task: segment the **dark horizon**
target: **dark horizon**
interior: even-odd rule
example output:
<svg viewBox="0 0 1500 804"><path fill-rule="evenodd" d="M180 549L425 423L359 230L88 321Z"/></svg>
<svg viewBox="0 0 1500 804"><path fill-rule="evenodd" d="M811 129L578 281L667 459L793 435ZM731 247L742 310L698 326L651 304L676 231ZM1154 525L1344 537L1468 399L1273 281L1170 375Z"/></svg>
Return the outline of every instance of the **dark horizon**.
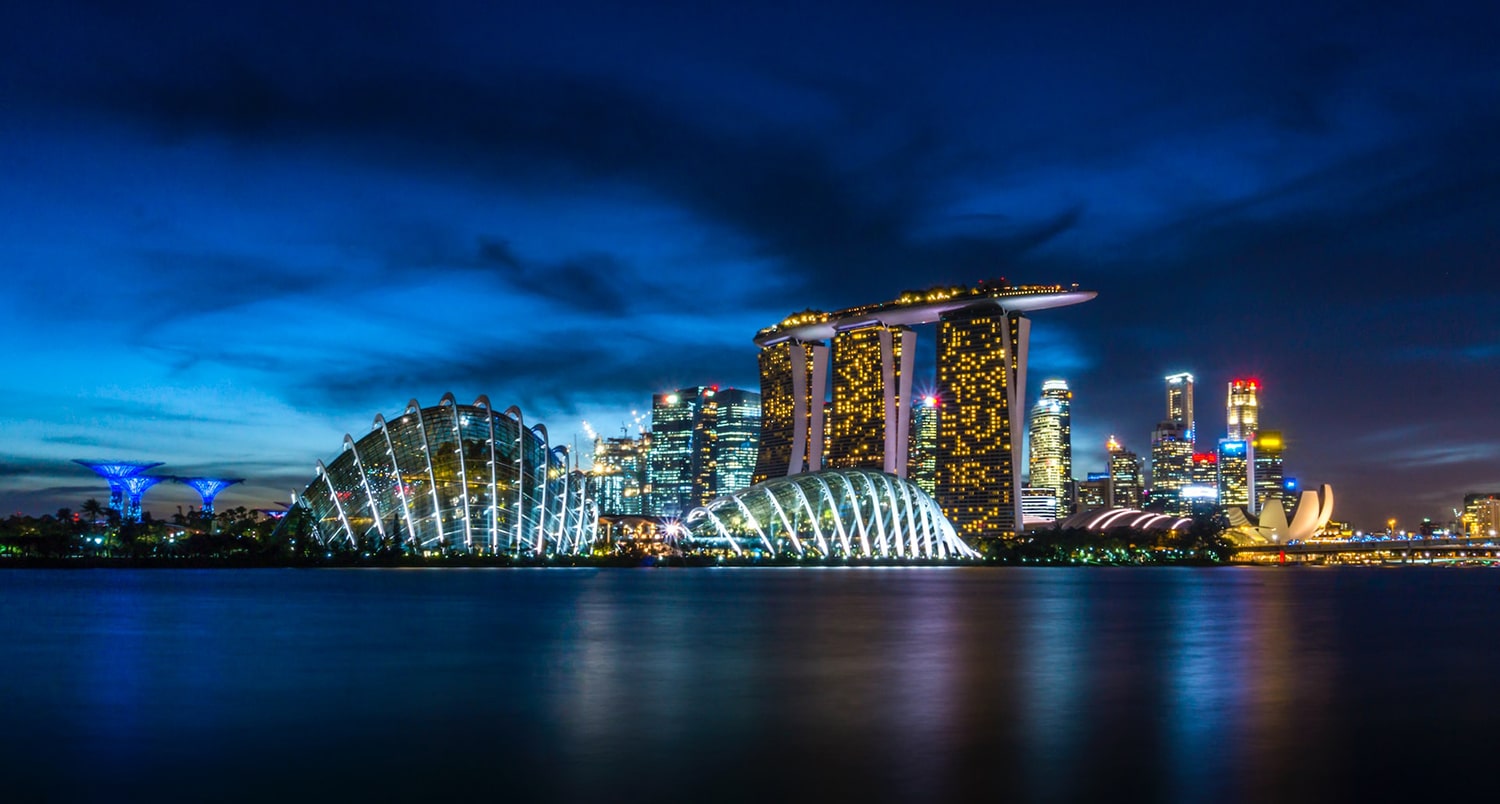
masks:
<svg viewBox="0 0 1500 804"><path fill-rule="evenodd" d="M757 389L754 332L806 307L833 309L895 297L902 290L1004 277L1018 284L1077 284L1100 295L1085 305L1035 314L1028 404L1047 377L1065 377L1074 390L1074 474L1101 470L1109 434L1144 456L1164 405L1163 376L1183 370L1196 375L1199 438L1222 436L1225 383L1243 375L1262 381L1262 427L1285 433L1287 474L1339 494L1334 517L1364 527L1445 518L1466 492L1500 491L1500 441L1491 428L1500 383L1500 294L1493 275L1500 242L1499 10L1481 3L1375 9L1355 3L1031 7L709 9L674 3L627 11L602 2L535 5L370 3L356 16L280 2L213 6L158 1L117 9L65 3L18 9L0 36L0 128L6 136L0 206L9 290L0 299L0 330L9 358L0 423L0 510L45 513L109 493L74 458L157 459L170 474L247 477L218 506L268 507L312 480L314 463L408 400L486 394L571 442L586 420L607 436L660 390L710 383ZM146 499L158 514L198 500L186 486L162 486Z"/></svg>

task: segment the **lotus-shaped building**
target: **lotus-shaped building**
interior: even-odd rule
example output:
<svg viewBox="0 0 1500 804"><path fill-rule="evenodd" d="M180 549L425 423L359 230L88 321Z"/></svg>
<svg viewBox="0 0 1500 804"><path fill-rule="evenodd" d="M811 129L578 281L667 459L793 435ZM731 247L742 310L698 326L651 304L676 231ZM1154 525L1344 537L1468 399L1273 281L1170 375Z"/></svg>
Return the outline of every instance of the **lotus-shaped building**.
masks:
<svg viewBox="0 0 1500 804"><path fill-rule="evenodd" d="M957 535L935 501L912 482L875 470L843 469L798 474L764 481L690 511L682 522L688 533L681 541L685 548L756 557L946 559L978 556Z"/></svg>
<svg viewBox="0 0 1500 804"><path fill-rule="evenodd" d="M458 405L452 394L445 394L436 406L423 408L413 399L396 418L375 417L371 431L359 439L345 434L342 452L329 463L317 462L315 479L294 500L295 520L309 521L314 537L329 550L399 549L413 552L530 555L586 553L592 548L597 528L597 512L589 496L584 474L568 470L565 448L551 446L544 425L526 426L519 407L496 412L484 395L470 405Z"/></svg>
<svg viewBox="0 0 1500 804"><path fill-rule="evenodd" d="M1305 540L1321 531L1330 521L1333 508L1334 496L1330 485L1324 483L1317 492L1308 490L1301 493L1293 518L1289 522L1280 500L1268 500L1263 507L1257 522L1252 523L1241 508L1235 507L1226 512L1231 528L1226 533L1236 544L1243 545L1286 543Z"/></svg>

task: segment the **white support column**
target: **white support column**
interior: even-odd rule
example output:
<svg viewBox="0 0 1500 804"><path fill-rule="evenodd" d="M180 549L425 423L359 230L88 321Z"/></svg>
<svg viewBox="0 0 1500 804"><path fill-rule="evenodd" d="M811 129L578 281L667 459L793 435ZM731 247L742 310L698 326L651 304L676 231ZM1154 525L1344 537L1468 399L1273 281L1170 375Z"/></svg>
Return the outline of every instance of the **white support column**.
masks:
<svg viewBox="0 0 1500 804"><path fill-rule="evenodd" d="M1017 334L1014 344L1007 344L1005 359L1005 369L1007 373L1007 398L1011 428L1011 472L1010 481L1015 532L1019 532L1023 526L1023 515L1021 501L1022 446L1025 440L1027 413L1025 406L1025 392L1029 341L1030 319L1019 313L1007 313L1007 319L1015 319ZM1007 321L1007 341L1009 327Z"/></svg>
<svg viewBox="0 0 1500 804"><path fill-rule="evenodd" d="M344 439L346 448L353 452L353 458L356 470L359 474L363 488L366 494L370 512L380 538L381 546L384 547L387 539L387 535L384 530L381 513L369 484L368 475L356 444L351 435L346 433Z"/></svg>
<svg viewBox="0 0 1500 804"><path fill-rule="evenodd" d="M786 475L790 476L802 473L806 466L805 462L809 436L809 393L805 347L801 344L793 341L788 343L791 364L793 404L793 437Z"/></svg>
<svg viewBox="0 0 1500 804"><path fill-rule="evenodd" d="M895 340L895 331L889 327L881 327L878 332L878 336L881 359L881 377L884 444L882 452L884 472L893 473L896 456L896 440L899 430L896 420L898 415L898 401L896 383L896 364L894 352Z"/></svg>
<svg viewBox="0 0 1500 804"><path fill-rule="evenodd" d="M897 397L895 457L894 468L887 470L899 477L906 478L908 471L911 420L914 407L912 387L918 336L915 330L903 329L901 342L902 346Z"/></svg>
<svg viewBox="0 0 1500 804"><path fill-rule="evenodd" d="M522 412L519 407L513 405L505 411L505 416L513 418L517 428L516 453L517 480L516 485L516 500L513 516L515 523L515 531L512 547L513 554L519 555L524 536L525 488L525 462L524 457L527 433Z"/></svg>
<svg viewBox="0 0 1500 804"><path fill-rule="evenodd" d="M420 546L417 532L411 512L404 480L403 470L398 461L388 427L382 415L376 414L374 421L374 426L382 431L387 448L387 452L391 467L395 474L393 493L401 503L403 517L407 530L407 542Z"/></svg>
<svg viewBox="0 0 1500 804"><path fill-rule="evenodd" d="M474 401L474 406L482 408L488 420L489 478L489 548L492 555L498 552L498 489L497 476L498 458L496 448L496 414L492 409L489 398L485 395L481 395Z"/></svg>
<svg viewBox="0 0 1500 804"><path fill-rule="evenodd" d="M415 412L417 420L417 428L421 438L423 452L430 484L430 495L433 506L433 517L438 533L437 541L441 544L446 541L446 531L442 520L440 499L438 493L430 445L427 436L420 406L416 399L411 399L408 403L406 413L410 414Z"/></svg>
<svg viewBox="0 0 1500 804"><path fill-rule="evenodd" d="M468 479L465 457L463 451L463 437L460 417L455 398L450 391L440 399L439 406L448 409L452 418L452 426L456 444L456 452L458 459L461 507L460 511L463 521L465 552L473 552L471 517L469 508Z"/></svg>
<svg viewBox="0 0 1500 804"><path fill-rule="evenodd" d="M316 465L318 474L324 479L331 499L337 512L343 529L351 546L357 548L358 540L353 531L339 497L336 489L332 483L326 467L320 459ZM325 538L324 545L326 546L330 540Z"/></svg>
<svg viewBox="0 0 1500 804"><path fill-rule="evenodd" d="M823 451L825 440L825 427L824 404L827 394L827 387L831 358L831 349L827 344L819 343L812 346L813 359L812 392L810 397L811 413L811 426L809 435L808 464L808 471L818 471L822 470Z"/></svg>

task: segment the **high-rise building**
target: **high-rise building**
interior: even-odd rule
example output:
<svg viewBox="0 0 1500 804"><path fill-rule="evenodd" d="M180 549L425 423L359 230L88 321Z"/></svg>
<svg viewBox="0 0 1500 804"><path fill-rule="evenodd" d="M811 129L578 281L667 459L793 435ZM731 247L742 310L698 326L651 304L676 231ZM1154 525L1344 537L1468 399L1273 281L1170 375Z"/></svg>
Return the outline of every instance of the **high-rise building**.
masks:
<svg viewBox="0 0 1500 804"><path fill-rule="evenodd" d="M1194 408L1194 396L1195 378L1191 373L1182 372L1165 377L1166 387L1166 421L1174 422L1182 426L1189 444L1196 443L1196 428Z"/></svg>
<svg viewBox="0 0 1500 804"><path fill-rule="evenodd" d="M1124 448L1115 437L1111 436L1106 446L1109 456L1109 503L1110 507L1139 508L1143 505L1143 481L1142 462L1137 454Z"/></svg>
<svg viewBox="0 0 1500 804"><path fill-rule="evenodd" d="M714 439L714 474L710 497L724 496L750 486L753 480L761 431L762 401L759 393L742 389L726 388L716 392L717 408Z"/></svg>
<svg viewBox="0 0 1500 804"><path fill-rule="evenodd" d="M820 469L824 445L826 381L829 349L823 342L805 342L789 339L763 347L759 355L761 386L761 435L753 482ZM809 311L799 315L815 317L822 314Z"/></svg>
<svg viewBox="0 0 1500 804"><path fill-rule="evenodd" d="M1251 379L1234 379L1228 384L1227 407L1227 438L1231 441L1251 441L1259 428L1258 401L1258 381Z"/></svg>
<svg viewBox="0 0 1500 804"><path fill-rule="evenodd" d="M1219 441L1216 463L1217 469L1217 487L1220 506L1237 506L1250 507L1252 498L1251 491L1254 487L1254 454L1251 442L1227 438Z"/></svg>
<svg viewBox="0 0 1500 804"><path fill-rule="evenodd" d="M1081 481L1076 484L1077 507L1079 511L1086 511L1109 506L1110 492L1110 475L1107 471L1100 473L1088 473L1085 480Z"/></svg>
<svg viewBox="0 0 1500 804"><path fill-rule="evenodd" d="M937 500L960 535L965 537L1016 534L1023 520L1019 495L1020 434L1013 432L1012 421L1022 410L1030 321L1022 314L991 310L962 309L942 316L938 330L938 377L939 427L936 481Z"/></svg>
<svg viewBox="0 0 1500 804"><path fill-rule="evenodd" d="M589 472L600 514L608 516L639 516L647 513L648 472L651 438L649 434L642 433L637 437L595 437L593 463Z"/></svg>
<svg viewBox="0 0 1500 804"><path fill-rule="evenodd" d="M651 488L649 514L656 516L681 516L711 498L714 478L714 441L718 409L716 397L717 389L710 386L696 386L655 395L653 399L651 440L648 475Z"/></svg>
<svg viewBox="0 0 1500 804"><path fill-rule="evenodd" d="M1285 504L1286 490L1284 486L1283 449L1283 439L1280 431L1262 430L1257 432L1252 442L1252 449L1254 465L1254 500L1251 513L1259 512L1269 500L1283 501L1283 507L1288 508Z"/></svg>
<svg viewBox="0 0 1500 804"><path fill-rule="evenodd" d="M964 536L1013 534L1021 520L1018 474L1025 419L1015 421L1020 432L1012 432L1013 419L1023 415L1029 320L1022 313L1081 303L1096 295L1073 286L1014 286L1002 280L972 287L940 287L902 293L898 299L826 313L808 310L758 332L754 342L764 350L761 363L766 422L757 478L819 469L819 442L839 466L871 466L901 476L909 470L910 380L914 364L915 326L938 323L938 445L934 486L939 504ZM811 418L796 415L797 400L806 398L809 411L823 398L817 387L831 362L837 365L829 427L819 432ZM835 347L821 357L816 346L832 341ZM798 344L815 346L799 358ZM884 408L877 416L873 403L878 397Z"/></svg>
<svg viewBox="0 0 1500 804"><path fill-rule="evenodd" d="M1207 453L1196 453L1192 454L1191 485L1212 487L1217 491L1218 481L1217 458L1217 451Z"/></svg>
<svg viewBox="0 0 1500 804"><path fill-rule="evenodd" d="M1054 489L1048 488L1032 488L1028 487L1022 489L1021 496L1023 515L1026 521L1045 522L1053 522L1059 518L1059 501Z"/></svg>
<svg viewBox="0 0 1500 804"><path fill-rule="evenodd" d="M1061 511L1071 508L1072 469L1071 454L1071 405L1072 395L1065 380L1050 379L1043 382L1041 396L1031 410L1029 424L1029 485L1034 488L1047 488L1054 490Z"/></svg>
<svg viewBox="0 0 1500 804"><path fill-rule="evenodd" d="M1168 420L1159 424L1153 433L1151 480L1148 508L1179 516L1189 515L1191 506L1181 498L1181 490L1192 484L1192 470L1193 448L1186 425L1180 421Z"/></svg>
<svg viewBox="0 0 1500 804"><path fill-rule="evenodd" d="M830 433L826 464L836 468L867 468L899 475L906 472L915 335L909 328L876 325L838 331L833 340L833 389L831 417L828 423Z"/></svg>
<svg viewBox="0 0 1500 804"><path fill-rule="evenodd" d="M1461 516L1461 522L1465 535L1472 537L1495 537L1500 529L1500 493L1471 493L1464 497L1464 510Z"/></svg>
<svg viewBox="0 0 1500 804"><path fill-rule="evenodd" d="M930 394L923 397L912 409L907 478L929 495L935 495L935 474L938 428L938 399Z"/></svg>

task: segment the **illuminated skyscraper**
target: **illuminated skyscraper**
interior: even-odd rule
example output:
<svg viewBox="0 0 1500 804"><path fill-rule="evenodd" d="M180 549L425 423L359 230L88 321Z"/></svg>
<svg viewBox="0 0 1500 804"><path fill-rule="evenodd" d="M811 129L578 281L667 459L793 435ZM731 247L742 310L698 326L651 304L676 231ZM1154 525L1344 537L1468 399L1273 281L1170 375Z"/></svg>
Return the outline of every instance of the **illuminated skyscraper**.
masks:
<svg viewBox="0 0 1500 804"><path fill-rule="evenodd" d="M1071 443L1071 408L1072 394L1065 380L1050 379L1043 382L1040 398L1031 410L1029 425L1029 482L1031 487L1053 489L1058 500L1060 510L1067 511L1071 506L1072 478Z"/></svg>
<svg viewBox="0 0 1500 804"><path fill-rule="evenodd" d="M833 339L833 382L827 465L832 468L866 468L902 475L906 472L915 335L906 327L867 326L838 332Z"/></svg>
<svg viewBox="0 0 1500 804"><path fill-rule="evenodd" d="M1030 488L1051 490L1059 501L1065 498L1068 485L1063 466L1063 451L1061 431L1062 407L1058 400L1042 397L1031 409L1029 419L1028 483Z"/></svg>
<svg viewBox="0 0 1500 804"><path fill-rule="evenodd" d="M752 485L761 429L762 406L760 394L748 390L729 388L719 390L716 395L717 411L714 439L714 476L710 497L724 496Z"/></svg>
<svg viewBox="0 0 1500 804"><path fill-rule="evenodd" d="M1264 430L1257 432L1252 444L1255 495L1251 513L1259 512L1270 499L1283 500L1287 496L1284 486L1283 447L1282 435L1280 431Z"/></svg>
<svg viewBox="0 0 1500 804"><path fill-rule="evenodd" d="M1181 490L1192 483L1192 469L1193 447L1186 426L1181 422L1169 420L1159 424L1153 434L1151 484L1148 508L1184 517L1190 513L1190 505L1181 500Z"/></svg>
<svg viewBox="0 0 1500 804"><path fill-rule="evenodd" d="M1249 508L1251 504L1251 491L1254 487L1254 454L1252 444L1247 441L1227 438L1219 441L1216 464L1217 468L1217 486L1220 506L1241 506Z"/></svg>
<svg viewBox="0 0 1500 804"><path fill-rule="evenodd" d="M1088 473L1085 479L1077 484L1077 507L1079 511L1086 511L1109 506L1109 497L1110 475L1107 471L1099 473Z"/></svg>
<svg viewBox="0 0 1500 804"><path fill-rule="evenodd" d="M1022 412L1030 322L1024 315L995 310L962 309L943 316L938 328L938 370L939 428L936 479L937 500L962 537L1015 534L1022 521L1017 468L1020 463L1020 442L1011 421Z"/></svg>
<svg viewBox="0 0 1500 804"><path fill-rule="evenodd" d="M1140 508L1143 502L1143 481L1142 462L1137 454L1124 448L1112 435L1106 445L1109 455L1109 505L1113 507Z"/></svg>
<svg viewBox="0 0 1500 804"><path fill-rule="evenodd" d="M651 441L649 456L648 477L651 487L649 516L681 516L713 497L715 427L718 409L715 386L697 386L655 395L653 399Z"/></svg>
<svg viewBox="0 0 1500 804"><path fill-rule="evenodd" d="M1166 376L1166 421L1177 423L1181 426L1190 445L1196 441L1196 430L1194 408L1194 396L1195 380L1192 374L1184 372Z"/></svg>
<svg viewBox="0 0 1500 804"><path fill-rule="evenodd" d="M929 495L935 495L935 474L938 431L938 401L935 396L926 395L912 408L912 419L907 478Z"/></svg>
<svg viewBox="0 0 1500 804"><path fill-rule="evenodd" d="M820 469L825 439L824 431L827 366L830 348L821 341L809 342L788 339L763 347L759 355L761 386L761 437L753 478L754 482ZM823 314L809 311L800 315L813 319ZM795 316L787 320L794 322L802 319Z"/></svg>
<svg viewBox="0 0 1500 804"><path fill-rule="evenodd" d="M1461 526L1465 536L1476 537L1494 537L1500 529L1500 493L1472 493L1464 496L1464 509L1460 517Z"/></svg>
<svg viewBox="0 0 1500 804"><path fill-rule="evenodd" d="M1259 427L1258 404L1258 381L1251 379L1236 379L1229 382L1227 401L1227 438L1231 441L1251 441Z"/></svg>
<svg viewBox="0 0 1500 804"><path fill-rule="evenodd" d="M648 470L651 436L643 433L638 437L625 436L595 439L593 465L589 472L600 514L611 516L639 516L647 513Z"/></svg>

